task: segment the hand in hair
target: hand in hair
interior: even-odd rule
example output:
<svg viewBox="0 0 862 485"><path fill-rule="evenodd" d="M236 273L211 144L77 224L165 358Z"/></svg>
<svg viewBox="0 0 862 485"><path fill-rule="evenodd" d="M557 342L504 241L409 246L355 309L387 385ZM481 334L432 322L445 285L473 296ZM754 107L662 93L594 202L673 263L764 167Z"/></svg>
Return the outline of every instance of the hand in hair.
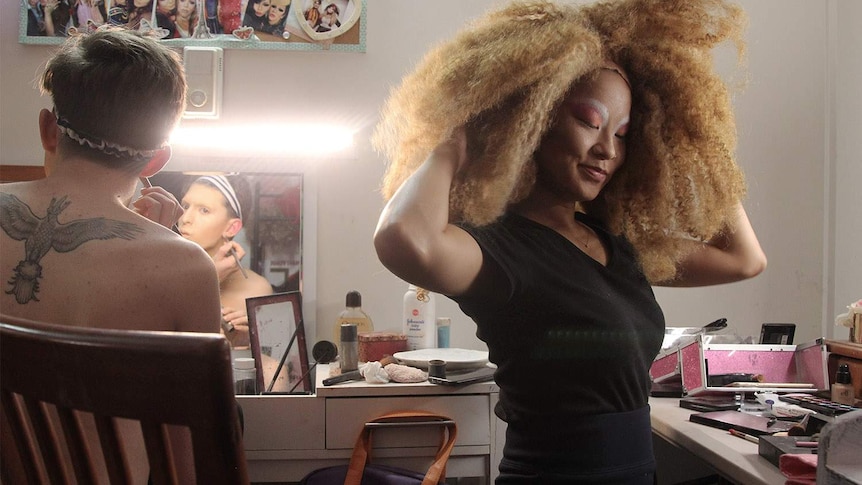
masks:
<svg viewBox="0 0 862 485"><path fill-rule="evenodd" d="M467 143L466 129L462 126L454 129L452 133L448 139L443 141L432 150L432 156L441 157L451 160L455 165L455 173L459 172L468 162Z"/></svg>

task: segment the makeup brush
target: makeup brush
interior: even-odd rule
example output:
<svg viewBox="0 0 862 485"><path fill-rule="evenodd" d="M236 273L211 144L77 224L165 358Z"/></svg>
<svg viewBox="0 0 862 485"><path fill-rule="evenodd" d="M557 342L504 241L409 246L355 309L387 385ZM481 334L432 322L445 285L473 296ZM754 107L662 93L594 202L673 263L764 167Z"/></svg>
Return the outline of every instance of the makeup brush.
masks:
<svg viewBox="0 0 862 485"><path fill-rule="evenodd" d="M242 275L245 279L249 279L247 273L244 268L240 263L239 259L236 252L234 248L231 248L229 252L229 253L234 259L236 263L239 268Z"/></svg>
<svg viewBox="0 0 862 485"><path fill-rule="evenodd" d="M239 268L242 275L245 279L248 279L248 275L244 267L240 263L239 257L237 255L235 248L231 247L228 252L233 258L236 264ZM223 239L227 242L230 241L226 238Z"/></svg>
<svg viewBox="0 0 862 485"><path fill-rule="evenodd" d="M362 380L364 377L358 369L328 378L323 380L323 385L327 386L353 380ZM395 363L396 359L390 355L386 355L378 362L384 367L389 364Z"/></svg>
<svg viewBox="0 0 862 485"><path fill-rule="evenodd" d="M222 316L221 321L221 327L223 331L227 334L235 331L235 327L232 323L228 322Z"/></svg>

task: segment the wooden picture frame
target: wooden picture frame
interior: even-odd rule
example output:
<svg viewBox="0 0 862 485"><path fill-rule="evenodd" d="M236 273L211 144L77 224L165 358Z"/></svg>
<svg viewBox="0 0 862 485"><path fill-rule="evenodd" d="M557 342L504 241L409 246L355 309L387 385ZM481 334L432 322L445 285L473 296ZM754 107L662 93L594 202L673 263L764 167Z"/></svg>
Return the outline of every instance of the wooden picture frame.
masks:
<svg viewBox="0 0 862 485"><path fill-rule="evenodd" d="M307 347L303 322L301 292L294 291L246 299L251 350L256 366L257 386L260 393L284 393L307 394L313 391L310 376Z"/></svg>

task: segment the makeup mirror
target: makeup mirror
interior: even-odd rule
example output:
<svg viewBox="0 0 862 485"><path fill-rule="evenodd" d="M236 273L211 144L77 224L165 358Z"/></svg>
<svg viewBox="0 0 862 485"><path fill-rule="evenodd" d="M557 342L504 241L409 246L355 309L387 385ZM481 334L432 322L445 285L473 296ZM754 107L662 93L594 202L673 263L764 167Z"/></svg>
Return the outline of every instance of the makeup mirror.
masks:
<svg viewBox="0 0 862 485"><path fill-rule="evenodd" d="M226 175L236 192L242 206L243 218L243 227L234 239L244 248L246 254L241 263L243 267L250 269L267 279L272 286L275 293L299 291L302 285L303 267L303 216L304 176L300 173L231 173ZM181 201L189 186L205 173L199 172L175 172L165 171L150 177L150 182L167 190Z"/></svg>
<svg viewBox="0 0 862 485"><path fill-rule="evenodd" d="M242 264L248 267L269 268L263 273L273 287L275 293L298 290L302 292L302 305L305 335L313 341L316 335L316 249L317 217L316 194L317 189L314 165L298 160L273 162L269 160L247 158L225 159L218 158L208 159L180 156L171 164L176 168L172 171L163 171L149 178L150 184L161 186L172 193L180 200L186 184L207 172L193 171L195 167L205 166L214 171L209 173L232 173L239 166L256 166L259 170L239 174L248 177L253 188L258 181L260 188L280 187L289 194L289 211L281 212L284 200L274 209L270 206L263 214L275 213L275 218L266 218L257 234L254 230L246 231L250 238ZM45 177L44 167L40 166L16 165L0 165L0 183L36 180ZM275 265L268 263L266 254L279 254L291 255L290 260L276 261ZM291 233L290 241L271 238L284 233ZM282 171L273 172L274 164Z"/></svg>

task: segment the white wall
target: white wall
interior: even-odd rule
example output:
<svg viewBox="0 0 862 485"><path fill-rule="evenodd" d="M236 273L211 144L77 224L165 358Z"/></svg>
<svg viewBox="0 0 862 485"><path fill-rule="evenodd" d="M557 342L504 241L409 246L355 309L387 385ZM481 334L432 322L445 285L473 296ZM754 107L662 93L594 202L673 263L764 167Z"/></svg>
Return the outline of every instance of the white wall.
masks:
<svg viewBox="0 0 862 485"><path fill-rule="evenodd" d="M658 296L671 326L695 326L725 316L737 334L757 336L762 322L797 322L797 342L830 333L834 307L846 305L852 297L860 297L858 248L862 229L848 222L859 220L858 190L850 187L852 175L859 181L859 152L860 100L858 94L861 66L853 46L859 47L860 2L838 0L746 0L741 3L750 16L749 41L750 87L735 99L740 134L738 158L749 179L749 199L745 202L770 261L766 273L749 282L702 289L658 289ZM261 120L282 123L303 121L344 123L357 128L356 145L348 157L308 162L285 161L285 169L304 167L316 187L316 309L317 335L328 336L348 290L358 289L377 329L398 328L405 284L386 271L377 260L370 241L382 203L377 189L386 162L371 150L368 139L386 94L433 43L452 35L466 19L477 16L499 0L369 0L367 8L367 53L226 50L225 57L224 101L221 121L195 123L229 125ZM41 156L36 127L38 109L50 105L31 86L51 47L17 44L17 17L6 12L0 19L0 160L5 164L41 164ZM438 314L453 316L453 346L484 348L474 335L474 325L448 300L439 299ZM835 77L829 77L827 67L830 33L844 43L842 65ZM832 182L835 175L838 232L832 235L825 188ZM856 269L833 276L824 251L833 249L837 267L845 268L855 260ZM170 167L178 169L197 162L180 152ZM247 171L274 169L254 162L238 168ZM826 101L834 94L836 113ZM826 162L833 151L834 166ZM843 64L853 56L855 64Z"/></svg>
<svg viewBox="0 0 862 485"><path fill-rule="evenodd" d="M826 110L826 2L796 0L778 2L751 1L741 2L749 16L748 45L749 86L735 101L739 135L738 162L746 173L749 191L745 205L769 261L767 270L755 279L729 285L692 289L657 289L657 295L665 310L668 325L697 326L724 315L740 335L759 337L760 323L797 323L797 343L820 335L822 286L824 157Z"/></svg>
<svg viewBox="0 0 862 485"><path fill-rule="evenodd" d="M824 302L828 311L827 318L846 311L846 305L862 298L862 56L858 55L862 43L862 2L847 0L837 0L831 4L830 18L837 28L830 32L834 47L830 53L833 68L830 72L834 98L831 103L833 118L833 138L830 142L830 172L832 176L828 201L833 209L834 231L827 254L834 256L827 260L827 266L833 268L835 277L831 282L834 286ZM826 324L835 331L836 338L846 338L847 330L839 327L835 329L831 320Z"/></svg>

